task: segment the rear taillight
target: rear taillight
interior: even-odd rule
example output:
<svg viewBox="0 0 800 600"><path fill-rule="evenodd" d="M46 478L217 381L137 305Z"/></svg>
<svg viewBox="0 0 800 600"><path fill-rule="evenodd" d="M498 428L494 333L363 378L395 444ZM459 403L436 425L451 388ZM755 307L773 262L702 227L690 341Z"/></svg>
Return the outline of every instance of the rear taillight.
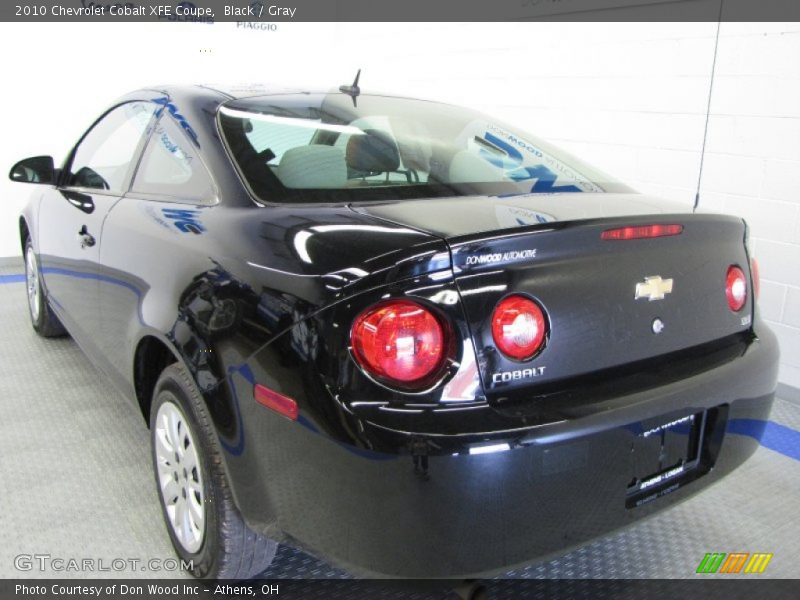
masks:
<svg viewBox="0 0 800 600"><path fill-rule="evenodd" d="M420 304L409 300L390 300L378 304L363 312L355 319L351 331L351 347L356 362L371 376L387 384L410 390L422 389L432 384L443 372L450 345L449 332L437 316Z"/></svg>
<svg viewBox="0 0 800 600"><path fill-rule="evenodd" d="M540 351L544 343L546 332L546 323L544 312L536 302L524 296L518 295L511 295L503 299L496 307L492 316L492 334L496 347L506 356L514 360L521 361L530 359Z"/></svg>
<svg viewBox="0 0 800 600"><path fill-rule="evenodd" d="M653 224L642 226L630 226L607 230L602 232L601 237L602 240L624 240L641 239L662 237L678 235L683 232L683 225L677 224Z"/></svg>
<svg viewBox="0 0 800 600"><path fill-rule="evenodd" d="M737 312L743 308L747 299L747 281L744 272L737 266L733 265L728 268L726 279L726 294L728 305L732 311Z"/></svg>
<svg viewBox="0 0 800 600"><path fill-rule="evenodd" d="M758 261L754 258L751 258L750 260L753 291L755 300L758 300L760 293L760 273Z"/></svg>

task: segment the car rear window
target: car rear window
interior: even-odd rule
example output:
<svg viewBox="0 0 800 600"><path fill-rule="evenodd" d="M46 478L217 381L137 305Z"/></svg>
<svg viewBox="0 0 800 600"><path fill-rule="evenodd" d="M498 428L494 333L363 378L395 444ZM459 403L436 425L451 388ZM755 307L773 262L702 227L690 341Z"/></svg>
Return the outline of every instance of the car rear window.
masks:
<svg viewBox="0 0 800 600"><path fill-rule="evenodd" d="M472 110L434 102L364 94L354 99L344 93L263 96L232 101L219 108L219 120L226 146L243 178L256 196L264 202L353 202L384 199L415 199L447 196L630 191L627 187L572 156L535 137Z"/></svg>

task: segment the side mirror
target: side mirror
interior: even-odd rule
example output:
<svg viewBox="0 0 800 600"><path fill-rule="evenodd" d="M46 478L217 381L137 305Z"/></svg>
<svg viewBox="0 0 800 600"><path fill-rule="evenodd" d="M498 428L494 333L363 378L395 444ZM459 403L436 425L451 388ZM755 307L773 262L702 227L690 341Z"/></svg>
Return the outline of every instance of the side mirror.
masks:
<svg viewBox="0 0 800 600"><path fill-rule="evenodd" d="M51 156L38 156L21 160L13 166L9 173L9 178L15 182L28 183L51 184L55 183L55 172L54 161Z"/></svg>

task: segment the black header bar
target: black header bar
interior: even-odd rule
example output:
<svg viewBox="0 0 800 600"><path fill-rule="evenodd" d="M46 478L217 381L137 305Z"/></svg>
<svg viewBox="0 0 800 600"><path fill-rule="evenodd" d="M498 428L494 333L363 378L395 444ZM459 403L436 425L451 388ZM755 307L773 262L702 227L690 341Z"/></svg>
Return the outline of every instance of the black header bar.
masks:
<svg viewBox="0 0 800 600"><path fill-rule="evenodd" d="M163 22L168 23L271 22L501 22L537 20L598 22L617 21L679 21L778 22L800 21L800 3L796 0L195 0L191 1L163 0L14 0L0 3L0 20L8 22Z"/></svg>
<svg viewBox="0 0 800 600"><path fill-rule="evenodd" d="M491 600L522 598L588 600L607 598L615 600L641 600L647 598L701 598L705 600L778 600L796 598L796 581L746 578L735 576L725 579L714 579L698 576L692 579L666 580L585 579L581 580L483 580L470 582L441 580L418 581L412 580L301 580L201 581L190 579L135 580L85 579L0 580L0 598L7 600L82 600L86 599L105 600L228 600L236 598L263 600L273 599L334 598L339 600L376 599L448 600L463 597L481 585L485 597Z"/></svg>

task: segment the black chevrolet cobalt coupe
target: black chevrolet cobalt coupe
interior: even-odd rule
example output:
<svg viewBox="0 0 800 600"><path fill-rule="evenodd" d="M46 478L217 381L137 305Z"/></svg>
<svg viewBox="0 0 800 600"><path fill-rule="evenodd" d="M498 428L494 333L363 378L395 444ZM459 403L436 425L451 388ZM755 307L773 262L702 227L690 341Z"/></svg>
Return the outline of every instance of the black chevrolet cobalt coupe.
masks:
<svg viewBox="0 0 800 600"><path fill-rule="evenodd" d="M38 184L19 221L32 327L45 338L67 332L133 403L151 430L153 468L167 528L178 555L192 562L197 577L238 578L258 575L270 564L279 542L301 547L355 573L410 577L455 577L491 573L584 543L682 501L737 468L755 451L772 403L778 360L777 341L757 315L758 274L747 248L747 226L740 218L703 214L637 193L540 139L472 110L421 100L346 92L271 94L255 88L226 91L197 86L139 90L118 100L80 139L59 168L45 155L20 161L9 173L13 181Z"/></svg>

